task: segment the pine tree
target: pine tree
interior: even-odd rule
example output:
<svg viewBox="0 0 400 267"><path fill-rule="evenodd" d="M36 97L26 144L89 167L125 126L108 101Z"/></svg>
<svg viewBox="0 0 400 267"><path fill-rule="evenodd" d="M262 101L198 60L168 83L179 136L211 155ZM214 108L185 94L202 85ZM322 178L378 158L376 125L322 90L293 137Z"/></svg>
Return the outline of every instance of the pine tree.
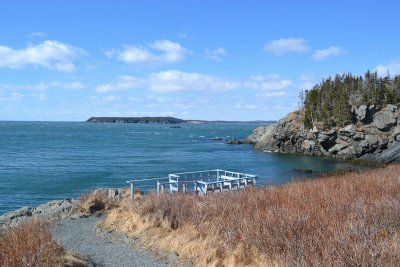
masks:
<svg viewBox="0 0 400 267"><path fill-rule="evenodd" d="M384 77L379 77L378 73L367 71L364 76L354 76L350 73L339 75L335 75L334 79L329 77L313 87L310 91L305 91L304 95L299 95L300 102L304 104L305 117L304 122L305 127L309 128L313 127L316 123L322 123L327 126L343 126L353 122L352 108L362 105L368 105L373 104L379 107L389 104L400 104L400 75L392 77L388 74Z"/></svg>

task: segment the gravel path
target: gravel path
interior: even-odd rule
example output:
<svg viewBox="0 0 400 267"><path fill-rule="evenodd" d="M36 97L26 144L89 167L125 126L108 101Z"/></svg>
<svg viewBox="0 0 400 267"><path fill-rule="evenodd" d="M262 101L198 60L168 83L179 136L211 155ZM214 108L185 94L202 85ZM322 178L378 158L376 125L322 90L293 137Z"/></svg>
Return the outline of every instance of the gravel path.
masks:
<svg viewBox="0 0 400 267"><path fill-rule="evenodd" d="M66 249L88 258L90 258L96 267L113 267L146 266L163 267L170 266L156 259L152 253L139 248L139 244L133 240L127 238L124 234L116 232L111 233L102 231L96 227L96 222L102 218L92 216L91 217L62 220L55 225L54 230L54 238Z"/></svg>

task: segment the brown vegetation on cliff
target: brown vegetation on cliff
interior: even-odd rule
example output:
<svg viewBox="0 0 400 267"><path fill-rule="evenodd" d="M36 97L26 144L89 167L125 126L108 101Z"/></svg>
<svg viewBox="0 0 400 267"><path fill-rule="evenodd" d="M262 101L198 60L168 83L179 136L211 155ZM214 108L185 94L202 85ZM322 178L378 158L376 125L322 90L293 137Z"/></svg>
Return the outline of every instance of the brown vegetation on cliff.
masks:
<svg viewBox="0 0 400 267"><path fill-rule="evenodd" d="M395 266L400 263L400 198L400 179L396 174L400 172L400 165L395 165L363 173L348 173L338 176L292 183L280 186L214 194L203 197L189 194L178 194L150 195L139 200L132 206L126 198L121 202L119 207L110 211L102 226L111 229L121 230L142 241L155 249L175 251L185 260L190 260L197 266L240 266L247 265L264 266L268 265L283 266Z"/></svg>

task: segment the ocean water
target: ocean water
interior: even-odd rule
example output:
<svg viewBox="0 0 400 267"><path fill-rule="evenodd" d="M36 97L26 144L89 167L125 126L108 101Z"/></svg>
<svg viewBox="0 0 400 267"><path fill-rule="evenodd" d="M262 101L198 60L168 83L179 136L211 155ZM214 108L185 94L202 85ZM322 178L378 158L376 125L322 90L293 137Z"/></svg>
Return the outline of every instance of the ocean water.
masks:
<svg viewBox="0 0 400 267"><path fill-rule="evenodd" d="M28 205L35 206L53 199L77 197L98 187L118 187L127 186L126 180L163 177L170 173L210 169L223 169L259 175L258 185L283 183L304 175L292 170L296 168L309 168L315 172L328 171L362 167L344 162L330 159L296 156L281 155L274 153L265 153L255 150L249 145L229 145L221 141L211 140L215 138L243 138L250 134L259 125L249 124L217 124L181 125L181 128L170 128L171 125L153 124L95 124L80 122L0 122L0 214ZM142 185L145 190L153 186L154 181Z"/></svg>

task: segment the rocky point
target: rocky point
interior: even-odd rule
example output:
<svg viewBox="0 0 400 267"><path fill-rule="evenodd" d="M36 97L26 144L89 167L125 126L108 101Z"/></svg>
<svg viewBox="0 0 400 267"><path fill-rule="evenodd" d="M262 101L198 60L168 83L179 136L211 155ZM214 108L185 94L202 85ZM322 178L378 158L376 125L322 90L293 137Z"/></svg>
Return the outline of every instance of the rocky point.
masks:
<svg viewBox="0 0 400 267"><path fill-rule="evenodd" d="M291 113L276 123L271 125L255 129L253 133L245 139L245 142L254 145L256 149L285 153L335 157L345 159L360 159L387 163L396 162L400 162L400 113L397 107L393 105L388 105L382 109L378 110L374 105L363 105L353 110L353 114L355 123L342 127L324 128L315 126L311 129L305 129L303 122L303 113L298 111Z"/></svg>

